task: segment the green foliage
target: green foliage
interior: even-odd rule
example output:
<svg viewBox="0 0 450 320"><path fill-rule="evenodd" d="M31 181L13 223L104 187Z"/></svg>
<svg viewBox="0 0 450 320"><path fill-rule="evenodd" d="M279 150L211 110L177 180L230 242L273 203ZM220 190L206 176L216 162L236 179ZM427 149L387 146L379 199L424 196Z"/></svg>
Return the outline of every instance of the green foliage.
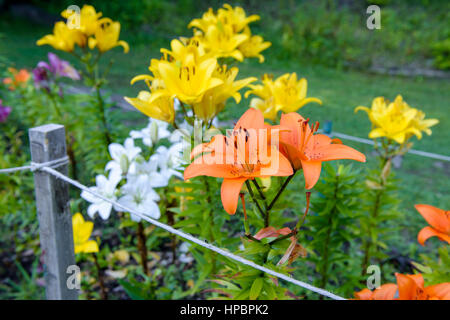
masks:
<svg viewBox="0 0 450 320"><path fill-rule="evenodd" d="M248 299L252 300L261 299L259 300L289 299L288 292L283 286L279 285L277 279L258 270L248 267L229 259L222 258L226 266L214 282L221 286L214 291L219 293L221 299L233 299L237 300ZM267 239L260 242L242 238L243 248L237 251L236 254L250 260L267 268L281 273L288 274L292 269L285 265L278 266L279 255L284 253L288 245L287 239L280 244L275 245L271 245Z"/></svg>
<svg viewBox="0 0 450 320"><path fill-rule="evenodd" d="M432 46L432 51L434 58L434 64L437 68L446 70L450 68L450 37L449 37L443 41L437 42Z"/></svg>
<svg viewBox="0 0 450 320"><path fill-rule="evenodd" d="M359 266L355 266L354 248L353 243L355 238L357 217L360 210L361 187L358 178L360 172L353 169L351 165L345 166L341 164L336 166L326 164L320 182L315 186L315 190L311 208L312 212L307 220L308 230L305 234L313 239L307 243L313 252L312 257L308 259L314 262L316 271L320 275L315 283L320 287L326 288L332 285L340 292L347 294L352 293L359 280Z"/></svg>
<svg viewBox="0 0 450 320"><path fill-rule="evenodd" d="M367 176L365 183L365 189L361 200L363 204L362 213L359 218L360 230L359 236L362 240L362 250L364 254L362 265L363 275L367 268L374 260L379 262L388 257L382 252L388 249L386 242L392 235L393 231L398 229L388 222L390 221L399 218L400 214L398 210L399 200L397 192L397 183L390 168L391 164L391 160L386 161L381 157L379 169L369 170Z"/></svg>
<svg viewBox="0 0 450 320"><path fill-rule="evenodd" d="M349 66L359 68L377 67L396 68L413 64L426 67L428 58L435 56L435 66L442 69L448 68L448 48L446 32L436 32L436 30L448 30L448 3L444 3L435 1L429 5L414 3L403 4L399 2L377 1L382 4L381 13L381 29L369 30L366 26L366 21L369 15L365 11L367 7L361 2L356 2L350 5L343 5L333 1L322 0L320 1L303 1L292 7L285 9L270 25L271 30L263 30L268 34L267 38L274 43L274 47L283 48L267 54L275 54L278 59L296 59L337 68ZM269 19L270 14L265 14L263 19ZM429 43L436 43L430 47Z"/></svg>
<svg viewBox="0 0 450 320"><path fill-rule="evenodd" d="M31 299L45 299L44 288L38 284L38 278L42 276L42 271L39 271L38 265L39 261L37 258L33 263L31 269L31 274L28 273L20 263L16 261L15 263L18 270L19 277L19 281L15 282L10 279L6 279L6 284L0 284L0 296L6 299L28 300Z"/></svg>
<svg viewBox="0 0 450 320"><path fill-rule="evenodd" d="M438 259L436 259L436 254L422 255L421 256L424 265L420 265L415 263L415 266L418 267L419 271L422 272L427 286L446 282L450 282L450 246L445 244L438 249Z"/></svg>
<svg viewBox="0 0 450 320"><path fill-rule="evenodd" d="M237 244L238 239L229 236L231 232L228 226L230 220L230 216L224 212L220 198L220 184L216 179L207 177L202 177L186 182L180 182L175 184L175 191L172 195L180 197L180 208L169 208L175 214L176 220L174 227L178 228L203 240L221 247L229 247ZM220 262L217 258L217 254L193 244L190 250L197 262L196 266L199 278L195 282L195 286L192 290L192 294L201 287L206 279L220 270Z"/></svg>

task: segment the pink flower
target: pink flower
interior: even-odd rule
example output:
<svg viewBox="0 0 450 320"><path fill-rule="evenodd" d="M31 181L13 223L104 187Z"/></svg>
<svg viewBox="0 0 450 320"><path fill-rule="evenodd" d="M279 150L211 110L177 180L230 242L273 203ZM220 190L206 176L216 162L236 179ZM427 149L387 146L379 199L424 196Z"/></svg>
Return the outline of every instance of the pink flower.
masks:
<svg viewBox="0 0 450 320"><path fill-rule="evenodd" d="M5 106L2 104L2 100L0 98L0 123L6 122L7 119L12 110L11 107Z"/></svg>

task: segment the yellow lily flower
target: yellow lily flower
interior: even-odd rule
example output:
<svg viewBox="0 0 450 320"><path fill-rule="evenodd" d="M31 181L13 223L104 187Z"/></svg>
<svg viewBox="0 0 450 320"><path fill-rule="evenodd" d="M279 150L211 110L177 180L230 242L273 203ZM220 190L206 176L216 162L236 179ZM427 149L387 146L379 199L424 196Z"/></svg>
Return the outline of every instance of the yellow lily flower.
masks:
<svg viewBox="0 0 450 320"><path fill-rule="evenodd" d="M86 44L86 38L84 34L80 31L76 29L69 29L65 22L60 21L56 22L53 30L53 34L46 35L37 41L36 43L38 46L45 45L49 45L56 49L68 52L73 52L75 44L83 48Z"/></svg>
<svg viewBox="0 0 450 320"><path fill-rule="evenodd" d="M180 101L189 105L200 102L202 99L206 91L222 84L224 82L218 78L212 77L218 61L212 57L201 62L197 63L192 59L187 59L183 62L177 61L172 62L164 61L159 62L158 67L158 71L165 86L171 97L177 97Z"/></svg>
<svg viewBox="0 0 450 320"><path fill-rule="evenodd" d="M258 58L260 63L264 63L264 56L260 53L271 46L271 42L266 41L260 36L256 35L252 36L249 28L247 27L244 32L248 35L248 39L244 42L238 47L239 51L247 58L256 57Z"/></svg>
<svg viewBox="0 0 450 320"><path fill-rule="evenodd" d="M257 15L252 15L248 17L247 16L244 9L240 7L236 7L234 8L228 4L224 4L218 11L216 15L211 7L209 10L202 15L202 18L193 20L189 23L188 28L197 28L206 33L209 27L213 25L217 26L220 22L221 25L231 25L233 33L238 33L242 31L250 23L258 20L261 18Z"/></svg>
<svg viewBox="0 0 450 320"><path fill-rule="evenodd" d="M211 8L204 13L201 19L195 19L190 22L188 26L190 28L194 27L200 29L195 31L195 37L204 44L206 50L212 54L217 58L222 57L232 57L241 62L245 57L238 47L249 41L251 34L248 24L261 18L257 15L247 16L243 8L239 7L233 7L226 4L218 10L216 15ZM258 57L262 59L259 53L270 45L260 37L253 37L250 42L243 46L249 57ZM258 46L255 48L250 48L251 43Z"/></svg>
<svg viewBox="0 0 450 320"><path fill-rule="evenodd" d="M72 218L73 234L75 254L80 253L94 253L99 251L99 248L97 242L93 240L89 240L89 236L90 237L93 230L93 222L85 221L83 217L80 213L75 213Z"/></svg>
<svg viewBox="0 0 450 320"><path fill-rule="evenodd" d="M418 130L423 131L428 135L431 135L432 133L431 129L429 129L430 127L435 125L439 123L439 119L425 119L425 113L421 111L418 111L415 118L413 120L413 126L415 126Z"/></svg>
<svg viewBox="0 0 450 320"><path fill-rule="evenodd" d="M403 99L401 95L398 95L394 101L390 103L382 97L375 98L370 109L363 106L359 106L355 108L355 112L362 110L367 113L372 124L373 128L369 134L369 137L373 139L380 137L386 137L397 142L397 143L402 144L413 135L416 135L418 139L421 139L422 135L421 131L425 131L427 134L431 134L429 127L439 122L435 119L424 119L425 115L424 113L414 108L411 108Z"/></svg>
<svg viewBox="0 0 450 320"><path fill-rule="evenodd" d="M174 103L174 99L163 90L159 90L154 93L151 93L147 91L142 91L139 93L137 98L124 97L125 100L132 105L141 112L150 117L156 119L168 122L169 123L173 123L175 116Z"/></svg>
<svg viewBox="0 0 450 320"><path fill-rule="evenodd" d="M320 99L312 97L306 99L307 89L307 80L304 78L297 80L296 72L291 74L285 74L274 80L267 75L264 76L262 85L258 85L250 86L252 90L246 92L245 97L253 94L259 97L251 100L250 106L258 109L262 111L265 118L272 120L276 119L277 112L280 110L285 113L295 112L296 111L308 103L313 102L322 104Z"/></svg>
<svg viewBox="0 0 450 320"><path fill-rule="evenodd" d="M100 52L104 52L118 46L122 46L124 50L124 53L128 53L129 49L128 43L122 40L118 40L120 33L120 23L112 21L110 18L103 18L98 21L98 26L94 33L95 37L90 37L88 42L90 50L97 46Z"/></svg>
<svg viewBox="0 0 450 320"><path fill-rule="evenodd" d="M244 57L242 52L237 49L239 45L240 45L248 39L248 35L239 33L235 33L232 26L227 24L221 24L217 25L210 25L204 35L204 41L205 45L210 52L217 58L222 57L232 57L239 61L243 61Z"/></svg>
<svg viewBox="0 0 450 320"><path fill-rule="evenodd" d="M210 9L202 15L202 18L198 19L194 19L188 24L188 28L197 28L203 31L203 32L207 32L206 31L210 25L214 25L217 23L218 19L214 12L212 8L208 8Z"/></svg>
<svg viewBox="0 0 450 320"><path fill-rule="evenodd" d="M80 11L79 15L80 29L78 29L87 36L94 35L98 25L98 20L102 15L101 11L97 13L94 7L90 5L84 5ZM68 20L74 13L70 13L65 9L60 15Z"/></svg>
<svg viewBox="0 0 450 320"><path fill-rule="evenodd" d="M218 66L212 76L224 81L221 85L215 87L209 90L205 93L201 102L194 104L193 108L195 115L207 123L218 114L225 106L225 102L231 97L233 97L237 104L241 101L241 95L238 91L252 82L256 81L257 78L251 77L236 81L235 80L239 70L236 66L227 70L227 65Z"/></svg>
<svg viewBox="0 0 450 320"><path fill-rule="evenodd" d="M306 99L307 91L307 80L303 78L297 81L297 76L295 72L291 74L285 74L276 79L273 86L274 90L273 94L276 102L276 108L286 113L294 112L301 108L308 103L313 102L320 104L323 102L320 99L312 97Z"/></svg>
<svg viewBox="0 0 450 320"><path fill-rule="evenodd" d="M174 61L178 61L181 63L189 61L194 61L195 63L199 63L212 56L206 55L205 50L202 44L194 38L189 39L185 39L184 43L177 39L171 40L171 51L167 49L163 48L159 51L164 54L172 57ZM152 71L158 68L153 67Z"/></svg>
<svg viewBox="0 0 450 320"><path fill-rule="evenodd" d="M243 8L238 6L234 8L228 4L224 4L223 7L219 9L217 15L219 20L224 23L228 24L232 26L234 32L241 32L244 28L248 26L248 24L255 21L260 20L260 16L256 15L252 15L248 17L247 16Z"/></svg>

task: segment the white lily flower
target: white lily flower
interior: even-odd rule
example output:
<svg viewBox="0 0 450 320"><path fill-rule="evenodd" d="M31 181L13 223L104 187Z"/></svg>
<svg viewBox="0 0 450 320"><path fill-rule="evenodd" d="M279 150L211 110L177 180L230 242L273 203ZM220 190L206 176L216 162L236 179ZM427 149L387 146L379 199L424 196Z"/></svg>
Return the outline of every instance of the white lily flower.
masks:
<svg viewBox="0 0 450 320"><path fill-rule="evenodd" d="M187 162L183 159L183 143L176 143L169 148L162 146L158 147L155 153L150 159L155 159L158 161L158 165L161 173L168 181L173 175L183 180L183 176L181 172L183 169L182 165Z"/></svg>
<svg viewBox="0 0 450 320"><path fill-rule="evenodd" d="M157 188L164 187L168 185L168 180L162 174L157 171L158 163L157 159L153 158L148 161L141 159L136 159L130 166L129 170L127 174L127 183L132 183L138 179L142 176L147 177L148 184L153 188Z"/></svg>
<svg viewBox="0 0 450 320"><path fill-rule="evenodd" d="M91 190L100 194L108 199L115 201L116 199L117 185L121 180L121 174L117 171L111 171L108 179L103 175L96 175L96 186L88 188ZM82 198L91 203L91 204L88 208L87 212L90 217L94 218L95 213L98 212L101 218L105 220L109 218L113 205L109 202L97 197L86 191L82 191L81 196Z"/></svg>
<svg viewBox="0 0 450 320"><path fill-rule="evenodd" d="M134 145L134 140L131 138L127 138L123 145L116 143L111 143L108 148L111 156L113 160L109 161L106 166L105 171L111 170L112 171L118 171L121 175L126 174L131 164L136 157L141 152L141 148Z"/></svg>
<svg viewBox="0 0 450 320"><path fill-rule="evenodd" d="M154 191L149 182L148 177L144 175L135 180L131 182L127 182L121 189L121 190L124 195L117 201L122 205L146 215L152 218L156 219L160 219L160 211L157 203L160 199L159 195ZM138 216L137 215L130 212L132 220L138 222L142 219Z"/></svg>
<svg viewBox="0 0 450 320"><path fill-rule="evenodd" d="M159 140L169 137L171 133L168 129L168 123L163 121L150 118L148 126L139 131L133 130L130 132L130 136L134 139L142 139L145 146L151 147L158 143Z"/></svg>

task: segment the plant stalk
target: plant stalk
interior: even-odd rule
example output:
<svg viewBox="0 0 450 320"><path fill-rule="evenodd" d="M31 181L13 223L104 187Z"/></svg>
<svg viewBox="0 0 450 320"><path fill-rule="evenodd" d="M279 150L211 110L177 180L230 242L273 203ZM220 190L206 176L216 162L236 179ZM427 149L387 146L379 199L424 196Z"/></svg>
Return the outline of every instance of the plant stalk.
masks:
<svg viewBox="0 0 450 320"><path fill-rule="evenodd" d="M144 227L142 222L138 222L138 229L137 233L138 239L138 249L140 253L141 260L141 264L143 269L143 271L148 277L149 273L147 262L148 258L147 254L146 239L146 238L144 230Z"/></svg>

